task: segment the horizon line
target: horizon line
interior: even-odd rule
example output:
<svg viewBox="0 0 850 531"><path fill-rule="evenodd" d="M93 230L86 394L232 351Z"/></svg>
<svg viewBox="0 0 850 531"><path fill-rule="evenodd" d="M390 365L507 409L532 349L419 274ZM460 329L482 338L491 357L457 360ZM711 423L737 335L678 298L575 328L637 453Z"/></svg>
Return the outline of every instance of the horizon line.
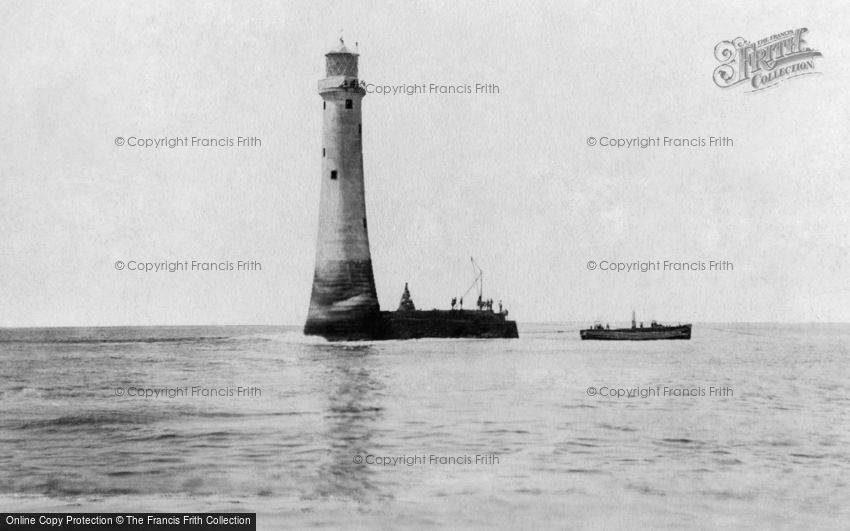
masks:
<svg viewBox="0 0 850 531"><path fill-rule="evenodd" d="M227 324L215 323L207 323L205 324L130 324L108 325L95 324L79 325L26 325L14 326L0 325L0 330L19 329L50 329L73 328L162 328L166 327L179 328L202 327L303 327L304 323L298 324L247 324L231 323ZM705 324L750 324L754 325L765 324L810 325L827 325L850 324L850 321L698 321L694 320L690 323ZM565 321L516 321L518 325L547 325L587 323L587 320L569 320ZM680 324L685 321L676 321Z"/></svg>

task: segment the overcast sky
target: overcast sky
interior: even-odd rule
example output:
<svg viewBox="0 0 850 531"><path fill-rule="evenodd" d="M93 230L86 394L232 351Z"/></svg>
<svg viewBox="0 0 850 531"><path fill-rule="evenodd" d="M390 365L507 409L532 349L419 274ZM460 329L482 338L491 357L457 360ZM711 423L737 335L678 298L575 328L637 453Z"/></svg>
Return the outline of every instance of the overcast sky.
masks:
<svg viewBox="0 0 850 531"><path fill-rule="evenodd" d="M628 321L632 307L647 321L850 321L850 179L848 175L850 7L846 2L583 2L492 2L403 2L392 8L357 2L2 2L0 17L0 326L207 324L303 324L308 308L315 254L321 165L321 101L315 86L324 73L324 53L336 45L342 27L347 45L359 41L361 79L377 84L498 85L499 94L366 95L363 106L364 163L372 256L381 308L395 309L406 280L419 307L444 307L472 283L471 255L485 271L485 296L502 299L518 321ZM740 36L753 41L807 26L806 42L824 55L814 60L819 75L803 76L762 92L718 88L712 80L715 44ZM732 137L733 147L617 149L586 145L588 137ZM261 271L149 273L115 269L115 261L259 261ZM114 145L116 137L259 137L260 147L147 149ZM733 271L619 273L587 269L588 261L731 261Z"/></svg>

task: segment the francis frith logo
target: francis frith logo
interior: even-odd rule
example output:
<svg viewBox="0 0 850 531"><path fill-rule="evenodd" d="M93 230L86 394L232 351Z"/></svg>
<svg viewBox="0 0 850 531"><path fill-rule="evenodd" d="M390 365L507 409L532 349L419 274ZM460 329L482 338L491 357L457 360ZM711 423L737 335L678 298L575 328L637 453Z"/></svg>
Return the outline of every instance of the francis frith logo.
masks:
<svg viewBox="0 0 850 531"><path fill-rule="evenodd" d="M805 75L815 74L815 58L823 56L820 52L809 47L804 39L808 28L800 28L782 32L753 42L748 41L741 36L729 41L723 41L717 44L714 50L715 57L721 64L715 68L713 76L715 84L722 88L728 88L746 83L752 88L748 92L758 91L773 87L786 80Z"/></svg>

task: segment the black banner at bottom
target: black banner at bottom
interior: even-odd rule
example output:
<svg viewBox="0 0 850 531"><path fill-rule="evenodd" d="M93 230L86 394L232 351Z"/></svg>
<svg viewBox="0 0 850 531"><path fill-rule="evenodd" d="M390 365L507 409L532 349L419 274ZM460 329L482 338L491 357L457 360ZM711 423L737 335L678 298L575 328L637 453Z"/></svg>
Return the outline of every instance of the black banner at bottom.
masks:
<svg viewBox="0 0 850 531"><path fill-rule="evenodd" d="M91 530L107 531L118 530L130 530L159 531L163 530L184 531L256 531L256 513L69 513L45 513L0 513L0 528L19 531L66 530L76 531Z"/></svg>

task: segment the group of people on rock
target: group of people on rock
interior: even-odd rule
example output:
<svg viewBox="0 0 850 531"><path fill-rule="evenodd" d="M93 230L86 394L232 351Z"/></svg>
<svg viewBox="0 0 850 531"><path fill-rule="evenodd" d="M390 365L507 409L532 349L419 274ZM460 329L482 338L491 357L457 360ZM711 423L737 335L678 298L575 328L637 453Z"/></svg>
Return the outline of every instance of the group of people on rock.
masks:
<svg viewBox="0 0 850 531"><path fill-rule="evenodd" d="M477 306L479 310L487 310L492 311L493 307L493 300L489 299L483 300L480 294L477 301ZM501 313L501 307L500 310Z"/></svg>
<svg viewBox="0 0 850 531"><path fill-rule="evenodd" d="M492 312L494 303L493 299L489 299L485 300L479 295L477 302L478 311L487 310ZM454 296L451 300L451 309L455 310L459 302L459 309L462 310L463 308L463 297L458 298ZM502 302L501 299L498 303L499 314L504 313L507 315L507 310L503 310Z"/></svg>

